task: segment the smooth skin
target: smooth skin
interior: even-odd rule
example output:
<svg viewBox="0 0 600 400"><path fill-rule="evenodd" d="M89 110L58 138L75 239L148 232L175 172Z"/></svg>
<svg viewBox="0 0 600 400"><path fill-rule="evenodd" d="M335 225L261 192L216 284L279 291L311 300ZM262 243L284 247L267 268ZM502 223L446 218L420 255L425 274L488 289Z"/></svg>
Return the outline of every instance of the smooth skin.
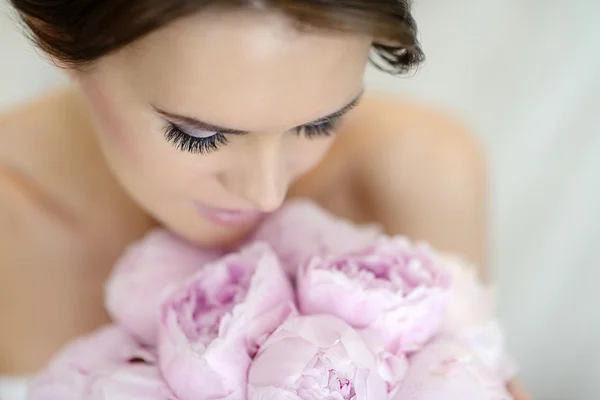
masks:
<svg viewBox="0 0 600 400"><path fill-rule="evenodd" d="M363 35L299 29L285 17L274 12L234 12L205 12L172 24L101 60L86 70L67 70L74 84L0 117L0 348L0 373L31 373L40 368L65 341L108 322L102 302L102 283L126 246L156 226L163 226L203 246L231 246L244 237L259 219L233 224L218 223L199 212L195 204L218 209L273 212L289 197L310 197L337 215L359 222L378 222L391 234L404 234L416 240L426 240L439 249L458 253L479 265L486 265L486 177L484 157L466 127L430 108L363 91L363 77L372 38ZM245 133L225 135L228 143L207 155L184 152L165 139L164 129L174 122L190 135L206 138L216 133L172 121L174 115ZM350 104L360 95L360 104L341 118L335 135L308 138L294 128L310 125ZM510 385L518 400L528 398L517 385Z"/></svg>

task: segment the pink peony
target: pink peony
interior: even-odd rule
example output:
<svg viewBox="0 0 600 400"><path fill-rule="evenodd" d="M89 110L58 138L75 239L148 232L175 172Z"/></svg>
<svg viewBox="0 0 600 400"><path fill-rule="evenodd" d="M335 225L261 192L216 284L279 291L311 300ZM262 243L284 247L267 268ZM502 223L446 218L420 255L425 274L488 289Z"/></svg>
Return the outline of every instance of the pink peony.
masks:
<svg viewBox="0 0 600 400"><path fill-rule="evenodd" d="M444 334L460 341L470 349L475 356L488 368L507 381L515 377L517 372L516 366L513 360L507 355L504 335L499 322L495 317L494 302L494 294L491 288L481 283L477 276L475 267L469 265L454 257L447 256L442 259L442 266L452 277L452 285L450 290L447 308L441 329Z"/></svg>
<svg viewBox="0 0 600 400"><path fill-rule="evenodd" d="M321 256L336 255L362 248L376 240L381 235L381 230L375 226L368 226L360 227L348 221L336 217L322 209L314 203L306 200L295 200L287 203L278 211L267 218L255 232L251 239L268 242L275 249L287 273L291 276L295 276L297 268L314 256Z"/></svg>
<svg viewBox="0 0 600 400"><path fill-rule="evenodd" d="M70 344L52 360L47 369L34 379L29 387L28 400L80 400L84 399L99 400L135 400L139 399L158 400L177 400L160 378L154 355L138 346L130 337L115 327L106 327L95 333L81 338Z"/></svg>
<svg viewBox="0 0 600 400"><path fill-rule="evenodd" d="M330 400L382 400L387 398L386 386L383 380L377 373L377 360L359 335L343 321L333 316L321 315L319 316L301 316L288 319L264 344L253 362L249 372L249 400L313 400L317 399Z"/></svg>
<svg viewBox="0 0 600 400"><path fill-rule="evenodd" d="M407 374L393 400L463 400L467 399L480 400L511 400L512 398L508 393L502 380L480 362L478 358L473 356L470 351L460 343L446 338L439 338L428 344L410 358L410 364Z"/></svg>
<svg viewBox="0 0 600 400"><path fill-rule="evenodd" d="M155 345L157 340L158 316L160 302L175 286L190 276L208 262L220 257L218 253L197 248L192 244L164 230L155 230L149 234L141 241L131 246L117 264L111 276L106 285L106 306L110 314L117 323L143 343L149 345Z"/></svg>
<svg viewBox="0 0 600 400"><path fill-rule="evenodd" d="M447 292L450 283L449 278L438 266L434 255L424 246L416 246L402 238L382 238L365 250L341 256L324 258L314 258L300 269L297 278L299 308L302 314L334 314L362 332L377 353L382 349L394 355L416 350L432 337L438 330L442 319Z"/></svg>
<svg viewBox="0 0 600 400"><path fill-rule="evenodd" d="M160 321L158 353L161 372L171 388L181 400L245 399L246 376L251 360L260 345L294 310L294 293L273 251L265 244L258 243L207 266L198 272L184 285L170 296L162 307Z"/></svg>
<svg viewBox="0 0 600 400"><path fill-rule="evenodd" d="M157 367L153 365L143 364L131 364L117 368L111 373L99 378L92 386L90 400L177 400L177 398L171 393L162 379L159 371Z"/></svg>

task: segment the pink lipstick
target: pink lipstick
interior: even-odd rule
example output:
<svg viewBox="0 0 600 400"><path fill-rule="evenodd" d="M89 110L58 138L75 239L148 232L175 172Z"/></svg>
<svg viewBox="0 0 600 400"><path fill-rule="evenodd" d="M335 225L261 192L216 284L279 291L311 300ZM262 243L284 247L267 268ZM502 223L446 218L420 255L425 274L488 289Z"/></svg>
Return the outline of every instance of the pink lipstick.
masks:
<svg viewBox="0 0 600 400"><path fill-rule="evenodd" d="M224 225L245 225L256 221L265 214L257 210L235 210L223 209L207 206L198 202L194 202L194 205L199 212L201 214L211 221Z"/></svg>

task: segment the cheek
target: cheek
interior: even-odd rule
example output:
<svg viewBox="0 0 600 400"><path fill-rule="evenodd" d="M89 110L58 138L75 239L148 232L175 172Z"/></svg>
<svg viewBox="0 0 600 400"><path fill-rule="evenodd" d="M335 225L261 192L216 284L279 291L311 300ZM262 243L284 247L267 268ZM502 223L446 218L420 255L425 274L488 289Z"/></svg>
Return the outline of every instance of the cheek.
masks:
<svg viewBox="0 0 600 400"><path fill-rule="evenodd" d="M159 122L144 110L142 106L124 91L113 85L95 82L91 80L82 84L82 89L97 127L96 133L106 160L121 182L130 190L147 193L155 190L170 193L182 191L191 180L198 179L198 174L193 172L198 168L198 158L189 156L176 150L164 139Z"/></svg>
<svg viewBox="0 0 600 400"><path fill-rule="evenodd" d="M173 165L173 160L181 159L169 146L165 141L161 131L162 127L126 87L108 79L91 78L82 81L81 88L87 101L97 128L96 133L108 160L114 168L125 168L136 170L138 174L149 173L151 172L155 174L157 165Z"/></svg>
<svg viewBox="0 0 600 400"><path fill-rule="evenodd" d="M333 138L321 138L315 139L295 138L295 143L290 144L289 151L290 156L288 159L288 170L291 177L295 178L307 172L321 162L331 147L335 139Z"/></svg>
<svg viewBox="0 0 600 400"><path fill-rule="evenodd" d="M131 155L135 154L135 149L139 148L139 141L130 133L135 132L135 123L129 120L129 116L134 115L132 108L125 100L118 90L111 90L111 86L109 82L105 84L92 78L80 80L81 90L86 99L95 124L97 128L96 133L105 151L110 152L116 151Z"/></svg>

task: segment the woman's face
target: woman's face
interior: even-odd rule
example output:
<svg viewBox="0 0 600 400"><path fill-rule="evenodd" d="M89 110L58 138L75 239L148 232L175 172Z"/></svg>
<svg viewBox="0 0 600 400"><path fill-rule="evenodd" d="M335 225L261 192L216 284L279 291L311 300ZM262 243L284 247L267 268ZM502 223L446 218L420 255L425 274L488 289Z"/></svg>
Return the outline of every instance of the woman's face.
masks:
<svg viewBox="0 0 600 400"><path fill-rule="evenodd" d="M170 25L99 61L93 69L76 74L97 128L97 134L108 164L124 188L140 205L165 226L198 243L206 245L226 245L244 236L262 215L279 208L291 183L321 160L332 143L336 123L356 102L362 91L362 81L372 39L366 36L301 29L282 15L266 12L226 12L205 12Z"/></svg>

